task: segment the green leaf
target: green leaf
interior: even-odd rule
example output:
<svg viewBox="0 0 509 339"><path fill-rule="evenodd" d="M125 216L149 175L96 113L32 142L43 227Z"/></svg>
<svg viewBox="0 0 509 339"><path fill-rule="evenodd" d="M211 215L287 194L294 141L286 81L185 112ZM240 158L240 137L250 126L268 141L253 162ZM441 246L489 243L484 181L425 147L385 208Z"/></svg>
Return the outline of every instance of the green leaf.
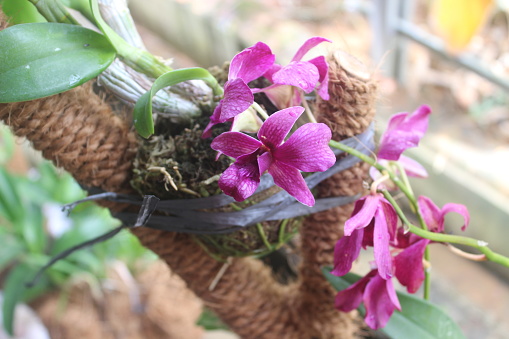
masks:
<svg viewBox="0 0 509 339"><path fill-rule="evenodd" d="M10 131L8 127L0 123L0 148L3 152L0 152L0 165L4 165L12 158L14 151L15 140L13 135Z"/></svg>
<svg viewBox="0 0 509 339"><path fill-rule="evenodd" d="M434 339L438 338L445 339L463 339L465 338L460 329L443 310L423 299L417 298L406 293L400 292L396 292L402 308L401 312L396 310L387 325L381 330L394 339L405 339L409 338L416 339ZM321 269L326 278L336 290L343 290L361 278L360 276L349 273L342 277L338 277L331 274L332 267L325 267ZM359 311L363 316L365 313L364 307L360 306Z"/></svg>
<svg viewBox="0 0 509 339"><path fill-rule="evenodd" d="M215 79L206 69L200 68L187 68L185 69L173 70L162 75L155 80L150 90L141 96L135 104L133 115L134 115L134 124L137 131L142 137L147 138L154 133L154 127L152 115L152 99L158 91L166 87L174 85L184 81L195 80L201 80L206 82L213 90L215 95L222 95L223 91Z"/></svg>
<svg viewBox="0 0 509 339"><path fill-rule="evenodd" d="M0 216L2 215L6 217L10 222L15 223L20 221L23 215L23 206L19 194L18 187L16 184L16 179L2 167L0 167Z"/></svg>
<svg viewBox="0 0 509 339"><path fill-rule="evenodd" d="M23 298L24 293L26 289L25 284L30 276L35 272L28 265L17 265L8 275L5 282L3 295L4 297L2 308L3 314L3 322L5 330L12 336L13 334L13 326L15 309L18 302L20 302Z"/></svg>
<svg viewBox="0 0 509 339"><path fill-rule="evenodd" d="M75 25L52 23L32 23L12 26L0 32L0 79L0 103L26 101L53 95L66 91L82 84L98 75L106 69L115 58L116 54L112 46L104 36L91 30Z"/></svg>
<svg viewBox="0 0 509 339"><path fill-rule="evenodd" d="M11 234L7 234L7 232L0 232L1 241L0 252L0 272L2 271L22 254L25 252L25 248L18 239L17 239Z"/></svg>
<svg viewBox="0 0 509 339"><path fill-rule="evenodd" d="M4 0L1 4L2 10L9 18L9 23L14 24L30 23L41 22L46 22L46 19L38 12L36 7L31 3L27 0Z"/></svg>

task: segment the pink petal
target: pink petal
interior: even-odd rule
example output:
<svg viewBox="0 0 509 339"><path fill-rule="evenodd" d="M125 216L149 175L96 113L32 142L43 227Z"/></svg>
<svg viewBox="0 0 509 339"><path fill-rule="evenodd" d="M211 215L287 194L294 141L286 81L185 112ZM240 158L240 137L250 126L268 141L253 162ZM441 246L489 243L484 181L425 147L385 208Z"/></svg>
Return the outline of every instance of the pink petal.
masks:
<svg viewBox="0 0 509 339"><path fill-rule="evenodd" d="M364 230L360 229L361 230L356 230L349 236L344 236L338 240L335 246L334 251L334 269L330 272L337 276L343 276L351 270L353 262L356 260L359 255L363 238Z"/></svg>
<svg viewBox="0 0 509 339"><path fill-rule="evenodd" d="M443 207L441 211L441 223L443 226L445 216L447 213L454 212L459 214L463 217L464 221L464 223L461 228L462 231L466 231L465 230L468 226L470 219L469 213L467 207L461 204L450 203L446 203Z"/></svg>
<svg viewBox="0 0 509 339"><path fill-rule="evenodd" d="M219 122L219 117L221 113L222 106L220 101L219 103L214 110L214 111L210 118L210 121L203 131L202 138L208 138L212 136L212 127L217 124L221 122Z"/></svg>
<svg viewBox="0 0 509 339"><path fill-rule="evenodd" d="M428 174L425 168L418 162L413 159L403 155L401 155L399 159L399 163L401 164L405 171L408 176L422 178L427 178Z"/></svg>
<svg viewBox="0 0 509 339"><path fill-rule="evenodd" d="M224 97L221 101L221 111L218 121L222 123L232 118L248 109L254 101L254 97L252 91L243 80L239 78L226 82L224 89Z"/></svg>
<svg viewBox="0 0 509 339"><path fill-rule="evenodd" d="M373 218L372 220L369 224L369 225L363 228L364 232L364 234L362 242L362 248L365 249L368 247L373 247L374 245L373 241L374 229L375 221Z"/></svg>
<svg viewBox="0 0 509 339"><path fill-rule="evenodd" d="M308 51L314 47L322 42L332 42L331 40L321 37L313 37L304 42L304 43L299 49L294 56L292 60L293 61L300 61Z"/></svg>
<svg viewBox="0 0 509 339"><path fill-rule="evenodd" d="M373 277L377 274L376 270L371 270L368 274L346 289L338 292L335 299L335 308L339 310L344 312L348 312L358 308L363 298L363 294L365 290L366 286Z"/></svg>
<svg viewBox="0 0 509 339"><path fill-rule="evenodd" d="M301 88L304 92L309 93L313 91L319 79L319 74L318 70L316 66L308 62L304 61L293 61L286 66L282 68L277 72L272 75L272 79L275 84L285 85L289 85Z"/></svg>
<svg viewBox="0 0 509 339"><path fill-rule="evenodd" d="M359 199L357 203L363 202L361 209L349 219L345 223L344 230L344 234L349 237L353 231L353 230L363 228L369 225L374 216L379 204L380 199L380 195L367 195L366 197Z"/></svg>
<svg viewBox="0 0 509 339"><path fill-rule="evenodd" d="M328 91L328 84L329 80L328 69L328 64L324 56L320 56L315 58L308 61L310 63L314 64L317 68L319 72L319 84L317 90L317 92L323 100L329 100L330 98Z"/></svg>
<svg viewBox="0 0 509 339"><path fill-rule="evenodd" d="M268 170L269 174L273 176L276 185L282 188L295 198L298 201L307 206L312 206L315 204L315 200L305 181L299 171L295 168L287 165L278 161L274 161Z"/></svg>
<svg viewBox="0 0 509 339"><path fill-rule="evenodd" d="M255 88L256 89L251 89L253 93L257 93L264 92L269 99L278 109L282 109L301 104L299 99L296 103L294 99L295 92L293 87L288 85L272 85L261 89Z"/></svg>
<svg viewBox="0 0 509 339"><path fill-rule="evenodd" d="M439 233L444 231L443 224L443 216L439 208L434 204L432 200L427 197L423 196L418 196L418 206L419 210L423 217L425 223L430 231Z"/></svg>
<svg viewBox="0 0 509 339"><path fill-rule="evenodd" d="M223 172L218 183L221 190L226 194L233 197L237 201L243 201L255 192L260 182L260 176L256 162L236 162Z"/></svg>
<svg viewBox="0 0 509 339"><path fill-rule="evenodd" d="M379 274L383 279L390 279L392 275L392 256L391 256L389 243L390 241L390 237L388 229L386 217L383 208L378 208L375 213L375 221L373 237L374 249L374 253L375 261L377 265Z"/></svg>
<svg viewBox="0 0 509 339"><path fill-rule="evenodd" d="M395 275L396 277L402 285L406 286L409 293L416 293L425 278L423 260L424 252L430 241L427 239L421 239L408 247L394 258L395 270Z"/></svg>
<svg viewBox="0 0 509 339"><path fill-rule="evenodd" d="M307 123L296 130L287 141L273 151L274 158L298 169L307 172L322 172L334 165L336 158L334 154L328 145L331 138L331 130L327 125L320 123Z"/></svg>
<svg viewBox="0 0 509 339"><path fill-rule="evenodd" d="M390 203L389 201L382 197L381 202L381 206L383 210L387 224L387 228L390 236L390 240L394 240L395 239L398 221L398 216L394 208Z"/></svg>
<svg viewBox="0 0 509 339"><path fill-rule="evenodd" d="M280 70L282 67L281 65L277 64L273 64L271 67L263 76L268 79L271 83L273 83L273 79L272 78L273 74Z"/></svg>
<svg viewBox="0 0 509 339"><path fill-rule="evenodd" d="M268 45L261 42L259 42L254 45L238 53L232 60L230 64L228 79L231 80L238 78L242 79L246 84L260 77L269 70L274 63L275 59L275 55L271 51Z"/></svg>
<svg viewBox="0 0 509 339"><path fill-rule="evenodd" d="M290 131L296 121L304 111L303 107L296 106L281 110L271 115L262 125L258 133L258 139L266 146L270 149L273 150L283 142L285 137Z"/></svg>
<svg viewBox="0 0 509 339"><path fill-rule="evenodd" d="M402 152L411 147L416 147L426 131L428 126L428 117L431 112L428 106L423 105L417 109L414 113L410 114L406 113L400 113L395 115L390 119L388 127L384 134L381 137L378 157L389 160L398 160Z"/></svg>
<svg viewBox="0 0 509 339"><path fill-rule="evenodd" d="M259 171L260 175L263 175L264 172L268 170L272 163L273 162L271 153L270 152L266 152L264 153L258 157L258 163Z"/></svg>
<svg viewBox="0 0 509 339"><path fill-rule="evenodd" d="M227 155L236 159L241 156L255 152L262 144L261 142L243 133L239 132L224 132L213 140L211 144L211 148L215 150L223 153Z"/></svg>
<svg viewBox="0 0 509 339"><path fill-rule="evenodd" d="M399 309L401 308L391 280L386 280L378 275L372 278L366 286L363 299L366 310L365 322L371 329L378 329L383 327L387 324L395 309Z"/></svg>

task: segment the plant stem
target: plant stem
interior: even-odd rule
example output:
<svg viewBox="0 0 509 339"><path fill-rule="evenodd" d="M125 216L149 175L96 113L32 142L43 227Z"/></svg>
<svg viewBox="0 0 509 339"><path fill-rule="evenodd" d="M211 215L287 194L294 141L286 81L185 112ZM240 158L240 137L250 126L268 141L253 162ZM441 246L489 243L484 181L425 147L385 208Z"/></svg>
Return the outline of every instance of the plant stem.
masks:
<svg viewBox="0 0 509 339"><path fill-rule="evenodd" d="M65 23L72 24L78 24L78 23L67 10L63 4L58 0L29 0L37 9L40 14L49 22Z"/></svg>
<svg viewBox="0 0 509 339"><path fill-rule="evenodd" d="M485 242L468 237L462 236L431 232L427 230L424 230L410 223L397 203L388 191L383 191L384 196L394 207L397 213L409 231L423 238L437 242L457 244L465 245L476 249L485 255L487 259L494 262L502 265L509 268L509 258L506 257L492 251Z"/></svg>
<svg viewBox="0 0 509 339"><path fill-rule="evenodd" d="M388 191L383 191L384 196L394 207L397 213L409 231L423 238L438 242L457 244L465 245L476 249L485 255L486 259L509 268L509 258L494 252L489 248L485 242L468 237L462 236L431 232L426 229L425 223L420 213L416 213L421 227L418 227L410 223L395 200ZM381 172L386 172L392 180L405 195L413 206L418 212L418 204L413 194L406 187L399 177L385 167L376 162L376 160L353 148L336 141L331 140L328 146L339 149L358 158L376 168ZM430 260L426 256L425 259Z"/></svg>

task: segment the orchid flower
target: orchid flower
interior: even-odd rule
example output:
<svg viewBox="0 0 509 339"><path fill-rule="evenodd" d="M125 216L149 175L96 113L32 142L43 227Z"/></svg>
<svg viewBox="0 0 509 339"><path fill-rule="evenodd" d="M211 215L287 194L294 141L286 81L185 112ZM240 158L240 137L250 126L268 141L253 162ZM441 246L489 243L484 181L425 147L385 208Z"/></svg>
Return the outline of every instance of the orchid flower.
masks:
<svg viewBox="0 0 509 339"><path fill-rule="evenodd" d="M259 42L254 45L245 49L236 55L232 60L229 67L228 80L224 86L224 97L216 107L203 133L203 138L211 137L211 128L217 124L232 120L236 116L245 111L254 103L254 97L252 91L249 87L248 83L260 77L268 71L274 63L275 56L267 45L261 42Z"/></svg>
<svg viewBox="0 0 509 339"><path fill-rule="evenodd" d="M423 166L416 161L401 154L410 147L416 147L426 131L428 126L429 114L432 112L428 106L424 105L419 107L414 113L399 113L392 116L389 122L387 129L381 136L379 150L377 155L379 163L384 166L388 165L389 161L398 161L401 166L407 175L412 177L425 178L429 175ZM372 179L376 180L382 176L376 168L371 167L369 173ZM395 189L395 185L383 184L387 190Z"/></svg>
<svg viewBox="0 0 509 339"><path fill-rule="evenodd" d="M275 184L285 190L303 204L313 206L315 201L313 196L302 176L300 171L311 172L319 172L327 170L335 163L336 158L328 144L331 138L331 130L323 123L309 123L299 127L285 142L284 140L294 124L305 109L301 107L291 107L272 114L263 124L257 134L259 140L239 132L225 132L214 139L211 145L213 149L237 159L220 177L219 186L225 194L232 196L237 201L242 201L253 194L259 185L261 175L266 171L273 176Z"/></svg>
<svg viewBox="0 0 509 339"><path fill-rule="evenodd" d="M401 154L408 148L416 147L428 128L428 117L431 112L430 108L426 105L422 105L414 113L399 113L392 116L389 122L387 129L382 136L380 142L378 157L382 159L391 160L395 161L399 159Z"/></svg>
<svg viewBox="0 0 509 339"><path fill-rule="evenodd" d="M363 302L366 309L365 321L368 326L373 329L379 329L386 325L395 309L402 310L391 279L383 279L375 268L354 284L344 290L338 292L335 301L335 308L341 311L346 312L354 310Z"/></svg>
<svg viewBox="0 0 509 339"><path fill-rule="evenodd" d="M284 66L275 63L264 75L273 85L261 89L254 89L254 92L264 92L275 105L279 108L284 108L300 104L302 99L301 92L296 89L309 93L316 89L318 94L325 100L329 100L328 87L328 65L324 56L320 56L306 61L302 61L303 56L311 49L322 42L331 42L330 40L320 37L314 37L309 39L301 46L288 65Z"/></svg>
<svg viewBox="0 0 509 339"><path fill-rule="evenodd" d="M418 199L418 204L419 210L422 215L425 222L427 226L430 231L439 233L444 231L445 216L447 213L454 212L459 214L463 217L464 223L461 228L463 232L468 226L470 219L469 213L466 207L462 204L448 203L443 206L442 209L435 205L432 200L424 196L420 196Z"/></svg>
<svg viewBox="0 0 509 339"><path fill-rule="evenodd" d="M397 215L392 205L380 194L378 193L373 195L369 195L360 199L356 202L354 210L350 219L345 222L344 235L336 244L335 248L334 265L334 269L332 273L339 276L346 274L351 268L353 262L358 256L362 245L373 245L375 260L379 273L383 279L389 279L392 275L392 259L389 246L390 240L394 239L397 225Z"/></svg>

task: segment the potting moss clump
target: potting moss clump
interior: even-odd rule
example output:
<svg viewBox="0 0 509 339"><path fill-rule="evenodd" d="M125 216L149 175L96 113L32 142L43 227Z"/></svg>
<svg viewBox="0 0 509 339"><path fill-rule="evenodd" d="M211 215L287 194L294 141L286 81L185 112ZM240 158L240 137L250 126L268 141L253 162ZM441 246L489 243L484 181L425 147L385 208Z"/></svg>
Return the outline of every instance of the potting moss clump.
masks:
<svg viewBox="0 0 509 339"><path fill-rule="evenodd" d="M139 138L139 148L137 156L134 162L132 185L141 195L154 195L163 200L182 199L188 199L191 205L193 199L210 196L223 193L218 186L219 177L229 166L233 162L227 156L223 155L217 158L217 152L210 148L210 144L214 137L230 129L230 124L216 125L213 130L213 138L202 139L203 128L208 124L211 110L204 108L202 117L194 121L193 125L185 126L175 126L159 116L155 125L155 134L147 139ZM218 260L223 260L230 256L244 256L267 253L278 248L288 240L297 230L300 219L264 222L237 230L231 233L218 235L199 235L194 238L206 248L208 252ZM251 197L247 201L233 203L225 207L205 210L210 213L230 212L237 211L261 201L280 191L279 187L275 186ZM221 75L226 66L213 72L220 82L226 80Z"/></svg>

